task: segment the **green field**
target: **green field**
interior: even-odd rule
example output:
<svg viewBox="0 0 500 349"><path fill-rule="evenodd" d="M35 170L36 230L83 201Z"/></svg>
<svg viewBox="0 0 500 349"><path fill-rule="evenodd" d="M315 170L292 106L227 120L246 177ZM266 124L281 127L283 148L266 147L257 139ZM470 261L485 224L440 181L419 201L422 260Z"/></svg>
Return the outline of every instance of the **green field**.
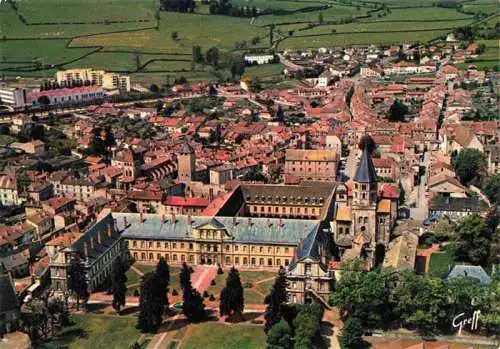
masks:
<svg viewBox="0 0 500 349"><path fill-rule="evenodd" d="M348 2L316 0L232 0L233 6L255 7L262 11L278 11L278 14L259 15L254 21L248 18L208 15L208 5L199 4L195 14L161 12L157 21L158 0L16 0L17 11L7 2L0 3L0 70L8 75L23 76L50 77L59 69L90 67L131 74L134 82L146 84L162 83L182 75L192 81L206 81L228 76L228 72L192 71L191 58L192 45L200 45L203 51L214 46L225 52L232 52L244 41L248 47L269 48L269 25L276 25L273 44L277 49L302 49L312 47L342 46L352 44L400 44L404 42L425 42L447 34L455 27L473 24L473 15L446 8L432 7L433 0L378 0L391 8L391 12L379 17L380 11L372 12L376 4L353 0ZM283 80L280 75L281 66L248 67L244 76L268 77L277 83ZM477 0L464 3L464 9L474 8L474 13L480 12L495 13L499 9L495 0ZM490 48L478 61L477 65L494 60L497 49ZM480 25L492 27L498 22L498 16L486 20ZM251 40L258 37L261 41L253 46ZM348 19L355 21L348 24L337 24ZM178 32L178 39L172 40L172 32ZM324 23L319 23L320 13ZM294 31L290 37L288 31Z"/></svg>
<svg viewBox="0 0 500 349"><path fill-rule="evenodd" d="M266 344L266 336L261 326L238 324L229 326L224 324L212 323L209 322L190 326L193 326L190 336L186 338L182 348L185 349L196 349L200 348L209 349L258 349L265 348Z"/></svg>
<svg viewBox="0 0 500 349"><path fill-rule="evenodd" d="M118 349L129 349L132 344L139 339L140 333L135 327L137 321L135 317L123 317L111 315L106 316L86 314L87 315L72 315L71 318L73 325L63 328L56 338L42 346L43 349L57 349L61 348L76 349L85 349L89 348L96 349L107 349L111 348Z"/></svg>

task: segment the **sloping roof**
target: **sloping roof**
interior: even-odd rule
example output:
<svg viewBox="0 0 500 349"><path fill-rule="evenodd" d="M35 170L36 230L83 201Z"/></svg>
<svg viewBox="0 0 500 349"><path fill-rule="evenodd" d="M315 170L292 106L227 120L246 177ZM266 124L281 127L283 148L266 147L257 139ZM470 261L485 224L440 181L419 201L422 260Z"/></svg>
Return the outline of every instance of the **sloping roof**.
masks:
<svg viewBox="0 0 500 349"><path fill-rule="evenodd" d="M194 207L207 207L210 203L208 199L207 198L199 197L194 197L172 196L168 196L166 201L166 205L173 206Z"/></svg>
<svg viewBox="0 0 500 349"><path fill-rule="evenodd" d="M481 266L463 265L455 265L448 274L445 279L449 281L456 278L465 277L469 277L477 279L481 284L487 285L491 284L491 278L485 271Z"/></svg>
<svg viewBox="0 0 500 349"><path fill-rule="evenodd" d="M482 212L488 210L488 205L484 202L475 197L446 197L442 195L438 195L431 201L429 209L436 211L442 211L465 212Z"/></svg>
<svg viewBox="0 0 500 349"><path fill-rule="evenodd" d="M362 154L360 162L357 169L354 177L354 181L360 183L376 183L376 173L371 157L369 150L365 147Z"/></svg>
<svg viewBox="0 0 500 349"><path fill-rule="evenodd" d="M285 244L297 244L308 235L312 231L319 230L319 220L311 220L260 218L254 218L236 217L234 222L233 217L217 217L216 222L224 227L230 235L234 237L234 242L262 243ZM126 238L154 239L167 240L171 239L182 240L188 240L193 239L193 228L199 227L209 223L213 223L213 218L204 216L191 216L191 224L187 215L176 215L174 224L170 216L166 216L167 220L163 222L160 214L144 214L145 221L141 222L139 214L132 214L112 213L112 217L116 220L118 228L123 231L122 236ZM127 227L124 226L124 217L127 222Z"/></svg>
<svg viewBox="0 0 500 349"><path fill-rule="evenodd" d="M18 307L18 299L9 275L5 274L0 274L0 314L17 309Z"/></svg>

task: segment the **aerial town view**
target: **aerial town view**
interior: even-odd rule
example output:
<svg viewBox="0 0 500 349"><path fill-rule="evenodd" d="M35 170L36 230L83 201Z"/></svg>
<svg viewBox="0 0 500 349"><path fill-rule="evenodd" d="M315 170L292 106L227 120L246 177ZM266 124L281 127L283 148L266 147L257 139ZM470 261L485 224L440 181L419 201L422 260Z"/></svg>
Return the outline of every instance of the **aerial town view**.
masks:
<svg viewBox="0 0 500 349"><path fill-rule="evenodd" d="M0 349L499 349L500 339L500 0L0 0Z"/></svg>

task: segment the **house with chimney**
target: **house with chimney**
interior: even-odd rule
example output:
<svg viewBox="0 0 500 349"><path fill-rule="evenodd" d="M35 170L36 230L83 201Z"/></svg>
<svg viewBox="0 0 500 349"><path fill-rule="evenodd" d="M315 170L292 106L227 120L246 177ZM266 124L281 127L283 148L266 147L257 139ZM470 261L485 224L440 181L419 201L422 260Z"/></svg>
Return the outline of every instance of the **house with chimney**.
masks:
<svg viewBox="0 0 500 349"><path fill-rule="evenodd" d="M84 265L87 281L88 291L91 292L104 283L111 275L113 262L117 258L126 258L126 247L123 240L120 237L120 232L115 221L112 216L108 214L94 224L83 233L79 233L71 232L63 234L50 241L46 245L50 267L52 288L57 293L65 293L68 289L68 270L73 260L76 260Z"/></svg>

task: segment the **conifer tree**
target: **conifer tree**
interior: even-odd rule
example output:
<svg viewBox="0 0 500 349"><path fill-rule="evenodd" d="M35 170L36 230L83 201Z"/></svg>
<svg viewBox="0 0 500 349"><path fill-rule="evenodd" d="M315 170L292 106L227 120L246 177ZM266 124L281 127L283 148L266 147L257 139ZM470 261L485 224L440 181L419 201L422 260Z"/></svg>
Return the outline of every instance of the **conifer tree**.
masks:
<svg viewBox="0 0 500 349"><path fill-rule="evenodd" d="M161 324L163 312L164 311L162 293L161 283L157 274L155 272L144 275L141 284L141 289L139 303L139 314L137 328L144 332L156 332Z"/></svg>
<svg viewBox="0 0 500 349"><path fill-rule="evenodd" d="M285 270L281 267L277 276L275 282L269 295L265 297L265 302L267 305L265 313L265 325L264 329L267 334L270 328L280 321L282 316L282 312L281 305L286 302L287 298L286 291L286 281Z"/></svg>
<svg viewBox="0 0 500 349"><path fill-rule="evenodd" d="M205 307L203 302L203 298L197 290L192 287L190 276L190 272L189 268L185 262L180 274L180 281L181 287L183 291L183 313L190 321L195 322L201 321L205 316Z"/></svg>
<svg viewBox="0 0 500 349"><path fill-rule="evenodd" d="M117 257L113 264L112 274L111 279L112 279L113 299L112 305L115 310L120 313L122 307L124 307L126 303L126 294L127 288L126 284L127 280L126 271L126 267L125 263L120 259L122 258Z"/></svg>
<svg viewBox="0 0 500 349"><path fill-rule="evenodd" d="M87 288L88 288L86 277L84 262L80 258L76 258L71 261L68 272L68 289L74 293L76 297L77 303L77 311L79 310L80 304L80 300L86 301L88 299L89 295Z"/></svg>
<svg viewBox="0 0 500 349"><path fill-rule="evenodd" d="M235 314L241 315L243 311L244 307L244 298L243 289L240 278L238 270L233 267L230 271L227 278L226 283L226 287L221 291L220 300L220 307L219 305L220 314L229 316Z"/></svg>
<svg viewBox="0 0 500 349"><path fill-rule="evenodd" d="M156 272L158 276L158 279L160 283L159 287L162 293L162 300L164 308L168 307L169 303L168 302L168 289L170 278L170 273L169 266L165 259L162 256L158 262L157 266L156 267Z"/></svg>

